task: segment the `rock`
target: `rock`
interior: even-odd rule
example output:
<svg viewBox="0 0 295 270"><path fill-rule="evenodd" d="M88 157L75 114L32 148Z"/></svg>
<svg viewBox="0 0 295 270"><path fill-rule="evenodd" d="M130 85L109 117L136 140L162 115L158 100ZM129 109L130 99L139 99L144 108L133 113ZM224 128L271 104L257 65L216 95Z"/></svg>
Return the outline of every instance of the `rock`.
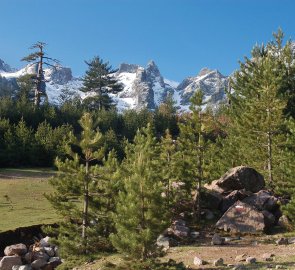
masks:
<svg viewBox="0 0 295 270"><path fill-rule="evenodd" d="M215 216L214 216L213 212L207 209L205 211L205 218L206 220L210 220L214 219Z"/></svg>
<svg viewBox="0 0 295 270"><path fill-rule="evenodd" d="M61 258L59 257L52 257L51 259L50 257L48 264L50 265L54 268L55 268L62 263Z"/></svg>
<svg viewBox="0 0 295 270"><path fill-rule="evenodd" d="M276 265L275 269L286 269L286 267L282 265Z"/></svg>
<svg viewBox="0 0 295 270"><path fill-rule="evenodd" d="M266 190L262 190L244 199L243 202L244 202L255 207L260 211L265 210L272 212L279 208L278 201L278 199L271 194L272 193Z"/></svg>
<svg viewBox="0 0 295 270"><path fill-rule="evenodd" d="M246 261L246 254L243 254L236 256L235 261L239 262Z"/></svg>
<svg viewBox="0 0 295 270"><path fill-rule="evenodd" d="M194 265L199 266L207 264L206 263L206 262L202 260L202 259L198 257L194 257L194 263L193 261Z"/></svg>
<svg viewBox="0 0 295 270"><path fill-rule="evenodd" d="M238 201L233 206L228 209L215 225L217 229L228 231L228 230L233 233L246 233L255 234L263 232L265 227L263 214L255 209L256 208L245 203Z"/></svg>
<svg viewBox="0 0 295 270"><path fill-rule="evenodd" d="M51 237L47 236L46 237L41 239L39 243L40 247L49 247L50 245L49 240L50 242L50 238Z"/></svg>
<svg viewBox="0 0 295 270"><path fill-rule="evenodd" d="M218 185L218 181L220 180L215 180L213 181L209 184L205 184L204 187L206 189L212 192L212 194L223 194L227 191L223 189ZM217 197L216 198L217 200Z"/></svg>
<svg viewBox="0 0 295 270"><path fill-rule="evenodd" d="M55 256L58 257L59 257L59 249L56 245L54 248Z"/></svg>
<svg viewBox="0 0 295 270"><path fill-rule="evenodd" d="M184 220L180 219L173 221L172 230L173 235L180 238L185 238L189 236L190 230L186 225L186 222Z"/></svg>
<svg viewBox="0 0 295 270"><path fill-rule="evenodd" d="M43 267L47 264L47 261L43 259L38 259L36 260L31 263L31 267L34 269L38 269L38 270Z"/></svg>
<svg viewBox="0 0 295 270"><path fill-rule="evenodd" d="M4 251L4 254L7 256L17 255L21 256L27 253L27 249L26 245L25 245L21 243L19 244L11 245L6 247Z"/></svg>
<svg viewBox="0 0 295 270"><path fill-rule="evenodd" d="M230 191L245 189L246 191L257 192L264 188L265 184L265 182L263 176L254 169L249 167L243 166L239 166L231 169L227 172L218 180L214 184L216 185L226 192L232 192Z"/></svg>
<svg viewBox="0 0 295 270"><path fill-rule="evenodd" d="M219 259L213 261L213 265L216 266L223 266L224 264L224 262L223 258L219 258Z"/></svg>
<svg viewBox="0 0 295 270"><path fill-rule="evenodd" d="M168 237L163 236L165 235L160 235L157 239L156 244L158 245L156 246L167 248L173 247L178 245L178 243L175 239Z"/></svg>
<svg viewBox="0 0 295 270"><path fill-rule="evenodd" d="M222 195L220 193L213 190L206 189L204 188L201 195L202 204L203 208L215 210L220 208L220 205L223 199Z"/></svg>
<svg viewBox="0 0 295 270"><path fill-rule="evenodd" d="M278 225L283 228L287 230L291 229L292 227L292 225L289 219L286 215L282 215L279 219L278 221Z"/></svg>
<svg viewBox="0 0 295 270"><path fill-rule="evenodd" d="M295 237L290 237L292 238L288 238L288 243L291 244L295 244Z"/></svg>
<svg viewBox="0 0 295 270"><path fill-rule="evenodd" d="M224 238L219 236L218 234L214 234L213 238L212 236L212 242L211 240L212 245L223 245L225 244L225 240Z"/></svg>
<svg viewBox="0 0 295 270"><path fill-rule="evenodd" d="M255 264L256 262L256 258L254 257L247 257L246 260L247 263L250 264Z"/></svg>
<svg viewBox="0 0 295 270"><path fill-rule="evenodd" d="M32 268L29 264L27 265L16 266L16 265L12 267L12 270L32 270Z"/></svg>
<svg viewBox="0 0 295 270"><path fill-rule="evenodd" d="M55 256L54 248L50 247L44 247L44 251L51 257Z"/></svg>
<svg viewBox="0 0 295 270"><path fill-rule="evenodd" d="M241 200L242 200L251 194L253 193L249 192L248 192L244 190L236 190L234 191L233 191L229 194L223 198L220 208L221 212L226 212L236 201Z"/></svg>
<svg viewBox="0 0 295 270"><path fill-rule="evenodd" d="M25 263L26 261L29 265L32 261L33 259L33 254L30 250L30 252L27 252L24 256Z"/></svg>
<svg viewBox="0 0 295 270"><path fill-rule="evenodd" d="M41 268L43 269L41 270L53 270L54 268L52 265L48 264L47 264Z"/></svg>
<svg viewBox="0 0 295 270"><path fill-rule="evenodd" d="M48 261L50 257L49 256L48 254L42 251L37 251L39 252L34 252L33 255L33 259L35 260L40 259L44 259L42 260Z"/></svg>
<svg viewBox="0 0 295 270"><path fill-rule="evenodd" d="M192 231L190 232L190 236L194 239L198 238L200 236L200 232Z"/></svg>
<svg viewBox="0 0 295 270"><path fill-rule="evenodd" d="M269 228L273 226L275 224L276 220L275 216L270 212L266 210L263 210L262 213L264 217L264 222L266 227Z"/></svg>
<svg viewBox="0 0 295 270"><path fill-rule="evenodd" d="M0 264L0 269L3 270L11 270L13 266L23 265L22 264L21 257L14 255L12 256L5 256L1 259Z"/></svg>
<svg viewBox="0 0 295 270"><path fill-rule="evenodd" d="M280 238L274 242L278 245L288 245L289 243L288 238L280 237L282 238Z"/></svg>
<svg viewBox="0 0 295 270"><path fill-rule="evenodd" d="M236 265L231 269L236 270L246 270L246 269L245 265L241 264L237 264L239 265Z"/></svg>
<svg viewBox="0 0 295 270"><path fill-rule="evenodd" d="M262 255L262 259L265 261L273 261L273 258L275 255L271 253L265 253Z"/></svg>

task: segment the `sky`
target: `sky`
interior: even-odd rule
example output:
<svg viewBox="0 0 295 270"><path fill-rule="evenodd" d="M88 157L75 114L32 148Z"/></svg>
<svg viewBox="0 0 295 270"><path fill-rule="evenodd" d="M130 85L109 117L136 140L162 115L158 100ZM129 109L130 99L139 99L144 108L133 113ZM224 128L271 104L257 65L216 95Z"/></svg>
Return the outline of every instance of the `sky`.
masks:
<svg viewBox="0 0 295 270"><path fill-rule="evenodd" d="M0 0L0 24L1 28L0 41L0 58L16 69L24 66L20 59L30 53L29 47L35 42L40 41L47 43L46 50L49 56L59 59L64 66L71 67L75 76L82 76L87 68L84 61L99 56L116 68L123 62L146 66L149 60L154 60L164 77L179 82L188 76L195 76L204 66L213 69L218 69L223 75L229 75L239 67L238 61L250 55L251 50L255 44L266 43L272 39L272 33L281 27L287 39L295 39L295 0L290 0Z"/></svg>

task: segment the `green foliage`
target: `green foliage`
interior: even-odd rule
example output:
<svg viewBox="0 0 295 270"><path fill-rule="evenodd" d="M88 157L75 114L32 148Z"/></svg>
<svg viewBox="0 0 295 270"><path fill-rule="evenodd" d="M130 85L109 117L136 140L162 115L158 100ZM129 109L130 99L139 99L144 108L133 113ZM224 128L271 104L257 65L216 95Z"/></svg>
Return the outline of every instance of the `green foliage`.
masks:
<svg viewBox="0 0 295 270"><path fill-rule="evenodd" d="M164 189L162 183L161 167L159 161L160 152L158 144L154 138L151 126L150 125L138 131L134 139L134 144L128 143L126 147L126 157L122 164L121 172L124 188L119 194L116 204L116 214L114 217L116 230L116 234L111 235L112 242L116 249L123 253L129 254L133 257L145 259L153 254L155 247L155 242L158 235L167 225L167 212L162 195Z"/></svg>
<svg viewBox="0 0 295 270"><path fill-rule="evenodd" d="M104 62L100 57L96 56L90 62L84 61L88 65L88 69L83 79L83 86L81 89L81 91L88 93L88 92L96 94L85 98L84 102L87 108L91 110L98 108L98 110L107 109L111 107L112 100L109 96L110 93L116 93L122 90L122 88L113 77L109 76L117 71L112 69L108 62Z"/></svg>

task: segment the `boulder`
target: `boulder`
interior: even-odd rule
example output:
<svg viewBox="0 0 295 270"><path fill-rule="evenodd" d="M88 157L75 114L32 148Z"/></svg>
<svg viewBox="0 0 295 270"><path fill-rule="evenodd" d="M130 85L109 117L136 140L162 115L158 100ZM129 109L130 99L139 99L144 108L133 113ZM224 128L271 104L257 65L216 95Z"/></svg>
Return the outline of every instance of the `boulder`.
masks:
<svg viewBox="0 0 295 270"><path fill-rule="evenodd" d="M158 245L156 246L167 248L173 247L178 245L178 243L175 239L168 237L163 236L165 235L160 235L157 239L156 244Z"/></svg>
<svg viewBox="0 0 295 270"><path fill-rule="evenodd" d="M226 212L236 201L241 200L242 200L253 193L249 192L245 191L247 190L235 190L233 191L222 199L222 204L221 202L220 209L222 213Z"/></svg>
<svg viewBox="0 0 295 270"><path fill-rule="evenodd" d="M206 209L209 209L214 210L219 209L221 203L223 198L221 194L213 190L205 189L206 188L202 189L201 193L202 207Z"/></svg>
<svg viewBox="0 0 295 270"><path fill-rule="evenodd" d="M48 261L50 257L48 254L42 251L37 251L39 252L34 252L33 255L33 259L35 260L40 259L44 259L42 260Z"/></svg>
<svg viewBox="0 0 295 270"><path fill-rule="evenodd" d="M279 219L278 221L278 225L283 228L287 230L291 229L292 227L292 225L289 219L286 215L282 215Z"/></svg>
<svg viewBox="0 0 295 270"><path fill-rule="evenodd" d="M17 255L21 256L27 253L27 249L26 245L25 245L21 243L13 245L11 245L6 247L4 251L4 254L7 256Z"/></svg>
<svg viewBox="0 0 295 270"><path fill-rule="evenodd" d="M213 186L216 186L220 188L220 189L224 191L221 193L228 192L232 192L230 191L245 189L246 191L257 192L264 188L265 186L265 182L263 176L254 169L249 167L243 166L239 166L231 169L227 172L218 180L216 180L212 182ZM215 189L211 188L213 190L219 191Z"/></svg>
<svg viewBox="0 0 295 270"><path fill-rule="evenodd" d="M50 247L44 247L44 251L46 252L48 256L52 257L55 256L54 248Z"/></svg>
<svg viewBox="0 0 295 270"><path fill-rule="evenodd" d="M48 264L50 265L54 268L55 268L62 263L61 258L59 257L52 257L51 259L50 257Z"/></svg>
<svg viewBox="0 0 295 270"><path fill-rule="evenodd" d="M43 259L38 259L36 260L31 263L31 267L34 269L38 269L38 270L43 267L47 264L47 261Z"/></svg>
<svg viewBox="0 0 295 270"><path fill-rule="evenodd" d="M218 185L219 181L220 180L216 180L212 181L210 184L206 184L205 183L204 188L212 192L212 194L223 194L227 191L226 190L222 188Z"/></svg>
<svg viewBox="0 0 295 270"><path fill-rule="evenodd" d="M28 252L24 255L24 259L26 263L27 262L29 264L32 262L33 258L33 253L30 251Z"/></svg>
<svg viewBox="0 0 295 270"><path fill-rule="evenodd" d="M270 228L271 227L275 224L276 220L275 216L273 214L266 210L263 210L262 213L264 217L264 221L266 228Z"/></svg>
<svg viewBox="0 0 295 270"><path fill-rule="evenodd" d="M292 237L288 238L288 243L291 244L295 244L295 237Z"/></svg>
<svg viewBox="0 0 295 270"><path fill-rule="evenodd" d="M39 243L40 247L49 247L50 245L49 240L50 242L50 238L51 237L47 236L43 238L42 238Z"/></svg>
<svg viewBox="0 0 295 270"><path fill-rule="evenodd" d="M186 238L188 237L190 233L190 229L186 226L186 222L184 220L180 219L173 221L172 230L172 234L179 238Z"/></svg>
<svg viewBox="0 0 295 270"><path fill-rule="evenodd" d="M244 199L243 202L256 207L259 211L266 210L272 212L279 208L278 199L272 195L269 191L265 190L262 190Z"/></svg>
<svg viewBox="0 0 295 270"><path fill-rule="evenodd" d="M233 206L228 209L215 225L218 229L232 232L233 233L246 233L255 234L263 232L265 228L264 218L263 214L254 207L238 200Z"/></svg>
<svg viewBox="0 0 295 270"><path fill-rule="evenodd" d="M0 269L3 270L11 270L13 266L23 265L22 264L21 257L17 256L18 255L14 255L12 256L5 256L1 259L0 264Z"/></svg>
<svg viewBox="0 0 295 270"><path fill-rule="evenodd" d="M212 236L212 242L211 240L212 245L224 245L225 243L225 238L222 237L217 234L214 234L213 238Z"/></svg>

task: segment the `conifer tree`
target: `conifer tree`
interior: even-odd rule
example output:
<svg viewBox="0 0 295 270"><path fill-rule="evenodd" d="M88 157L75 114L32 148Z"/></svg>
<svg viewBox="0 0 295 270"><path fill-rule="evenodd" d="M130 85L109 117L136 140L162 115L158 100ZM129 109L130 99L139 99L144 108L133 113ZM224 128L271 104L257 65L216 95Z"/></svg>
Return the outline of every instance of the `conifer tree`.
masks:
<svg viewBox="0 0 295 270"><path fill-rule="evenodd" d="M44 47L47 45L43 42L37 42L30 47L30 49L36 49L36 51L23 58L22 57L22 61L26 61L27 62L31 64L29 65L37 65L37 67L36 76L34 73L34 82L35 86L34 103L36 107L40 107L41 97L42 95L46 95L46 87L44 75L44 70L43 66L46 65L46 66L55 67L55 65L59 64L59 61L50 57L46 56L44 49Z"/></svg>
<svg viewBox="0 0 295 270"><path fill-rule="evenodd" d="M162 183L161 168L159 161L159 147L153 135L152 129L150 125L138 131L134 140L134 144L128 143L126 149L126 157L122 164L121 171L124 189L119 194L116 206L115 225L117 233L110 236L113 244L120 252L129 254L133 257L140 258L144 260L151 256L155 247L155 242L157 237L167 224L166 212L166 208L162 194L164 190Z"/></svg>
<svg viewBox="0 0 295 270"><path fill-rule="evenodd" d="M229 114L230 120L227 130L228 138L225 142L224 147L224 151L234 150L227 157L231 156L233 162L228 162L235 165L247 165L252 166L264 174L271 186L274 186L276 181L278 181L278 170L284 160L284 156L282 150L286 141L287 131L286 123L287 119L285 115L293 112L287 113L289 99L292 92L287 92L285 88L286 80L291 80L287 75L294 63L287 68L285 64L289 64L290 49L290 43L283 48L281 47L282 40L278 37L275 42L266 46L256 47L252 53L252 59L246 58L245 63L241 63L240 70L236 72L230 86L235 90L229 95L230 103ZM283 59L287 61L282 65Z"/></svg>
<svg viewBox="0 0 295 270"><path fill-rule="evenodd" d="M74 137L72 133L70 136L70 144L67 145L67 153L71 158L64 161L57 159L56 164L59 171L57 177L52 179L50 182L55 189L55 192L47 197L54 207L63 217L63 219L58 230L58 241L64 253L86 253L93 251L106 239L101 236L97 223L100 214L97 210L97 206L99 198L97 190L100 180L97 174L97 166L92 164L102 159L104 155L104 148L101 144L103 138L101 132L93 130L93 123L90 114L84 114L80 121L82 129L81 138Z"/></svg>
<svg viewBox="0 0 295 270"><path fill-rule="evenodd" d="M122 90L121 86L113 76L112 78L112 74L116 72L108 62L104 62L100 57L96 56L90 62L84 61L88 65L88 69L83 79L83 86L81 89L82 92L95 94L95 96L89 96L85 101L91 109L98 107L98 110L106 109L110 108L112 101L109 94L113 93L117 93Z"/></svg>
<svg viewBox="0 0 295 270"><path fill-rule="evenodd" d="M184 120L180 125L180 136L178 141L179 149L178 155L179 165L180 179L185 179L188 193L189 196L193 190L195 193L193 206L194 218L200 220L201 206L201 190L203 182L208 179L207 170L207 160L208 158L207 153L210 141L206 136L209 132L211 127L208 115L201 110L205 104L203 100L203 94L201 90L197 90L192 97L190 106L191 114L188 114Z"/></svg>

